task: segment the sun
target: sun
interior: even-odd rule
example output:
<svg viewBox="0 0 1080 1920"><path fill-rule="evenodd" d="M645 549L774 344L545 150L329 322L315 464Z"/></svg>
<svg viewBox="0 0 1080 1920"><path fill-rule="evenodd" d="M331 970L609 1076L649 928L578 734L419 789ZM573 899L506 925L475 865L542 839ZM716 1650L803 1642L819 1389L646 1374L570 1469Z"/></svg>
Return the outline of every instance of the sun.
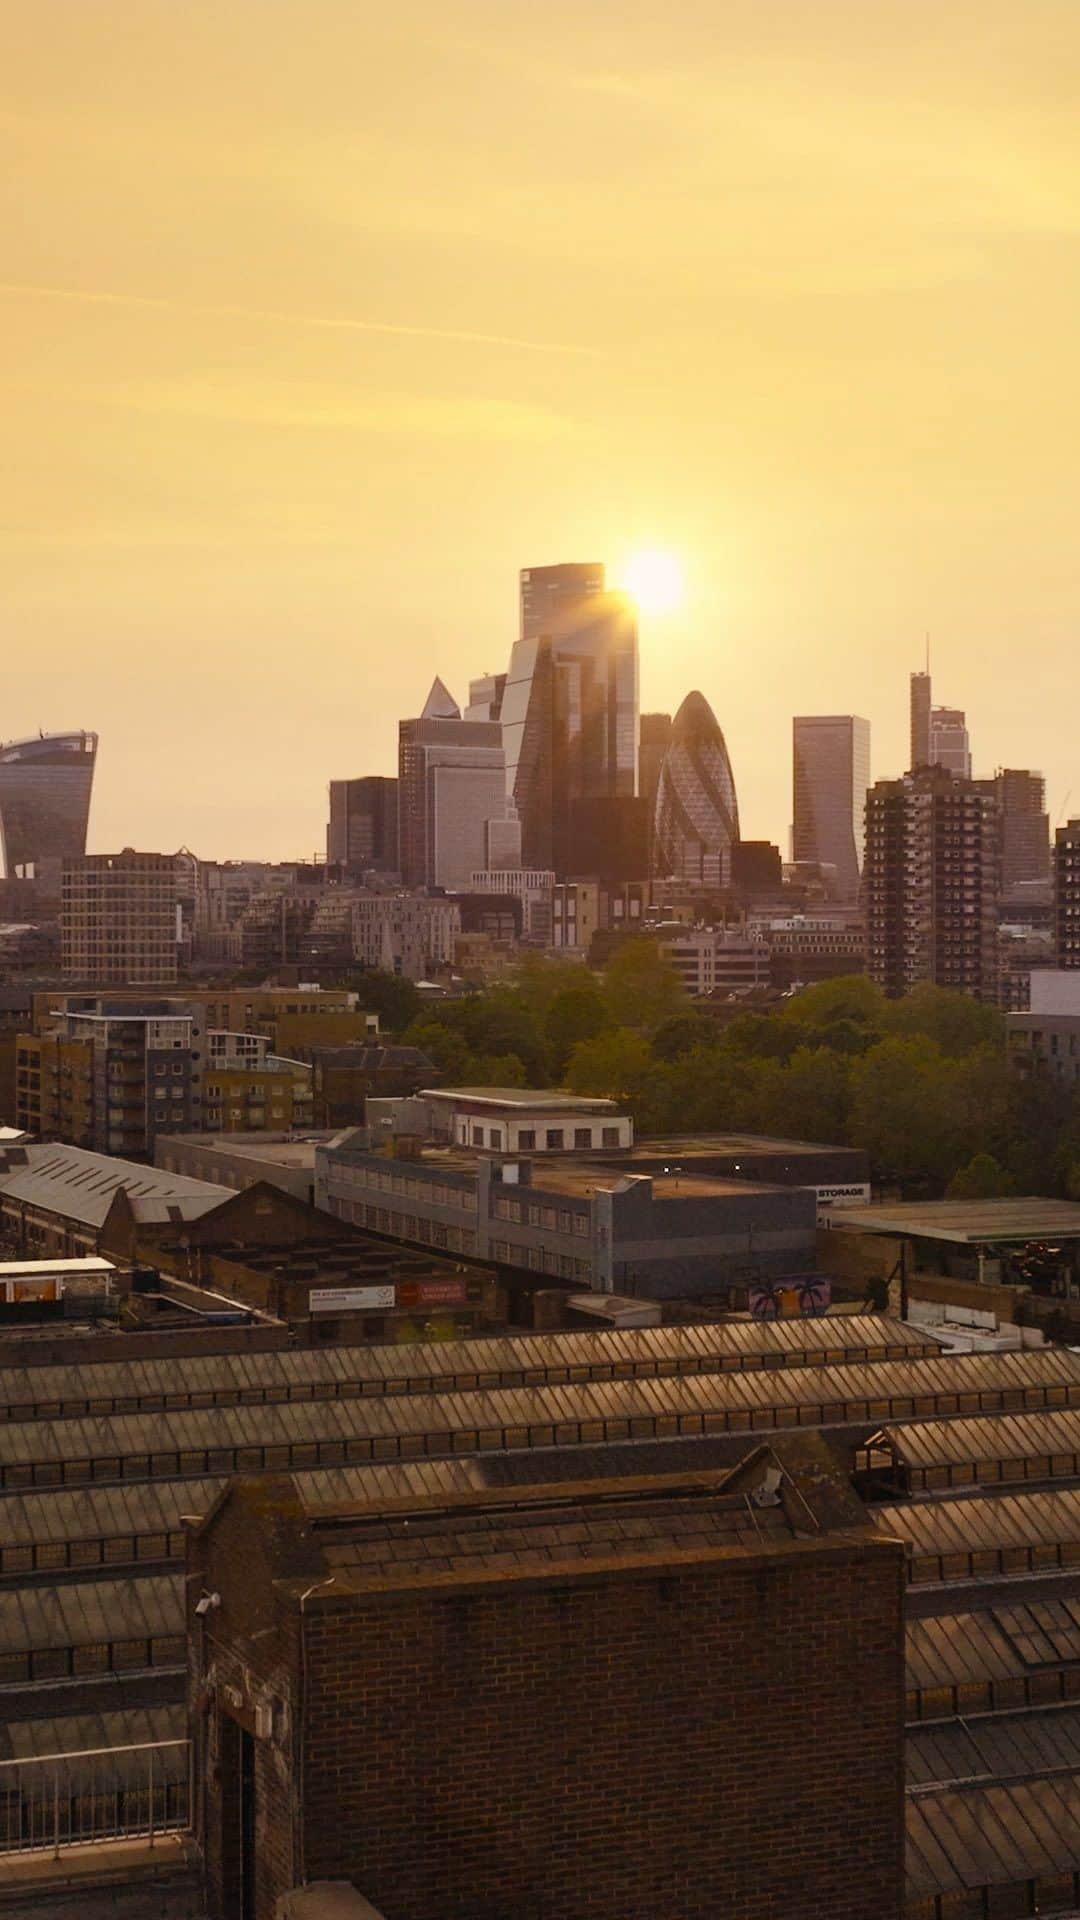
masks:
<svg viewBox="0 0 1080 1920"><path fill-rule="evenodd" d="M622 585L645 613L666 613L679 605L683 597L684 587L682 569L676 557L668 551L649 549L636 552L629 559L623 571Z"/></svg>

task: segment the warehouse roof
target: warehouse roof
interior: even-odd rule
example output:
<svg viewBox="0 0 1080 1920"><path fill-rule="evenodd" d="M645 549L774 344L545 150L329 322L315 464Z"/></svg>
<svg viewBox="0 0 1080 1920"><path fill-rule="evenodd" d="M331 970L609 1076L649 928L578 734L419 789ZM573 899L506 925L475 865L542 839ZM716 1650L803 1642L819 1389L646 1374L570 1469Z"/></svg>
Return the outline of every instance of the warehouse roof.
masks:
<svg viewBox="0 0 1080 1920"><path fill-rule="evenodd" d="M185 1625L182 1576L168 1574L135 1579L92 1581L0 1590L0 1645L6 1655L59 1648L184 1635Z"/></svg>
<svg viewBox="0 0 1080 1920"><path fill-rule="evenodd" d="M1018 1353L966 1355L842 1366L656 1377L450 1392L209 1407L0 1424L0 1466L8 1489L31 1483L232 1471L269 1466L290 1467L466 1450L491 1451L683 1436L781 1426L859 1423L923 1411L956 1411L965 1400L976 1407L1027 1394L1034 1405L1066 1396L1080 1401L1080 1357L1058 1348ZM290 1450L264 1458L267 1450Z"/></svg>
<svg viewBox="0 0 1080 1920"><path fill-rule="evenodd" d="M867 1442L867 1449L886 1448L908 1469L927 1471L936 1467L1006 1460L1040 1461L1060 1455L1062 1472L1073 1472L1080 1447L1080 1411L1070 1409L1020 1413L1000 1413L983 1417L908 1422L883 1428Z"/></svg>
<svg viewBox="0 0 1080 1920"><path fill-rule="evenodd" d="M1080 1541L1080 1488L1063 1489L935 1500L872 1508L873 1522L884 1531L905 1541L914 1557L980 1554L1002 1549L1076 1546Z"/></svg>
<svg viewBox="0 0 1080 1920"><path fill-rule="evenodd" d="M103 1224L118 1190L125 1189L137 1221L147 1223L196 1218L235 1196L230 1188L67 1145L34 1143L0 1156L0 1195L96 1227Z"/></svg>
<svg viewBox="0 0 1080 1920"><path fill-rule="evenodd" d="M844 1208L830 1223L834 1231L878 1233L898 1237L946 1241L975 1246L1080 1239L1080 1203L1036 1197L1019 1197L964 1201L915 1202Z"/></svg>
<svg viewBox="0 0 1080 1920"><path fill-rule="evenodd" d="M968 1783L981 1779L1000 1783L1063 1771L1080 1772L1080 1706L1066 1705L1040 1711L983 1715L967 1720L954 1720L941 1725L909 1729L906 1743L906 1772L908 1787Z"/></svg>
<svg viewBox="0 0 1080 1920"><path fill-rule="evenodd" d="M882 1316L862 1314L774 1321L744 1321L701 1325L491 1336L452 1341L125 1360L102 1356L91 1346L75 1366L0 1367L0 1419L39 1408L45 1413L107 1411L122 1401L131 1412L148 1401L182 1406L190 1395L266 1399L333 1397L349 1389L376 1394L567 1381L675 1373L708 1373L935 1355L940 1350L917 1329Z"/></svg>
<svg viewBox="0 0 1080 1920"><path fill-rule="evenodd" d="M492 1489L378 1503L311 1506L291 1479L233 1481L223 1500L250 1503L261 1516L272 1506L276 1523L264 1535L281 1553L279 1578L308 1595L313 1567L327 1576L317 1582L322 1603L367 1588L397 1588L457 1576L476 1579L557 1574L570 1564L653 1564L673 1557L710 1560L719 1554L775 1552L822 1540L857 1543L867 1553L881 1547L848 1480L819 1436L799 1435L757 1446L741 1461L727 1469L649 1476L625 1471L619 1478L519 1487L508 1496ZM215 1527L220 1506L208 1515L207 1528Z"/></svg>
<svg viewBox="0 0 1080 1920"><path fill-rule="evenodd" d="M910 1794L907 1807L907 1873L909 1898L913 1900L944 1893L1023 1884L1040 1877L1075 1872L1080 1811L1080 1771L1008 1784L938 1789Z"/></svg>

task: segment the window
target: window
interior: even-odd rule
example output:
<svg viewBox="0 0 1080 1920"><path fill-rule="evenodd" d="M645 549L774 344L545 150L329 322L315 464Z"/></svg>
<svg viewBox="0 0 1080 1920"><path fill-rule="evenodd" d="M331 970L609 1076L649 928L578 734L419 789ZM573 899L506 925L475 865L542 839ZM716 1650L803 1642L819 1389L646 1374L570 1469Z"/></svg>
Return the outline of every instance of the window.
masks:
<svg viewBox="0 0 1080 1920"><path fill-rule="evenodd" d="M562 1150L564 1143L564 1133L562 1128L553 1128L546 1131L546 1147L550 1150Z"/></svg>
<svg viewBox="0 0 1080 1920"><path fill-rule="evenodd" d="M518 1146L520 1150L534 1149L536 1145L536 1133L534 1129L523 1129L518 1130Z"/></svg>
<svg viewBox="0 0 1080 1920"><path fill-rule="evenodd" d="M592 1127L575 1128L574 1137L575 1149L592 1148Z"/></svg>
<svg viewBox="0 0 1080 1920"><path fill-rule="evenodd" d="M607 1147L618 1147L620 1143L619 1127L615 1126L603 1126L602 1131L602 1146Z"/></svg>
<svg viewBox="0 0 1080 1920"><path fill-rule="evenodd" d="M472 1131L472 1137L473 1145L481 1147L484 1145L484 1131L483 1127L474 1125Z"/></svg>

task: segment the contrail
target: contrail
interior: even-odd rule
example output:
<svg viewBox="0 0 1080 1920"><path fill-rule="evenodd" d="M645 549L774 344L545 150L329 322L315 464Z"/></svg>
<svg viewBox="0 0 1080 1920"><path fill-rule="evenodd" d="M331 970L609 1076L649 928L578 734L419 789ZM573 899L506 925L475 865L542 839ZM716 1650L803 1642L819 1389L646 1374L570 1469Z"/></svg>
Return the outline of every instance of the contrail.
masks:
<svg viewBox="0 0 1080 1920"><path fill-rule="evenodd" d="M118 306L288 325L327 331L340 331L491 346L536 353L590 357L594 350L583 346L557 342L546 342L461 329L448 329L398 322L385 322L346 316L326 316L272 309L259 309L223 304L187 303L169 298L18 283L0 283L0 295L106 306Z"/></svg>

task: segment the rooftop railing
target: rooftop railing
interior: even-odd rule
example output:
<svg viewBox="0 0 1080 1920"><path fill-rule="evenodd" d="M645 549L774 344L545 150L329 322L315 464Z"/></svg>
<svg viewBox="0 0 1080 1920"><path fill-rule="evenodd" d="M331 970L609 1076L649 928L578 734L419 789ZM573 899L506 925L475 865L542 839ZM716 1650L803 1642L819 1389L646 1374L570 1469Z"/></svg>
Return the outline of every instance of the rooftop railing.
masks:
<svg viewBox="0 0 1080 1920"><path fill-rule="evenodd" d="M119 1839L142 1839L151 1846L163 1835L188 1828L191 1801L190 1743L182 1738L164 1741L0 1761L0 1855L43 1853L59 1856L63 1851Z"/></svg>

